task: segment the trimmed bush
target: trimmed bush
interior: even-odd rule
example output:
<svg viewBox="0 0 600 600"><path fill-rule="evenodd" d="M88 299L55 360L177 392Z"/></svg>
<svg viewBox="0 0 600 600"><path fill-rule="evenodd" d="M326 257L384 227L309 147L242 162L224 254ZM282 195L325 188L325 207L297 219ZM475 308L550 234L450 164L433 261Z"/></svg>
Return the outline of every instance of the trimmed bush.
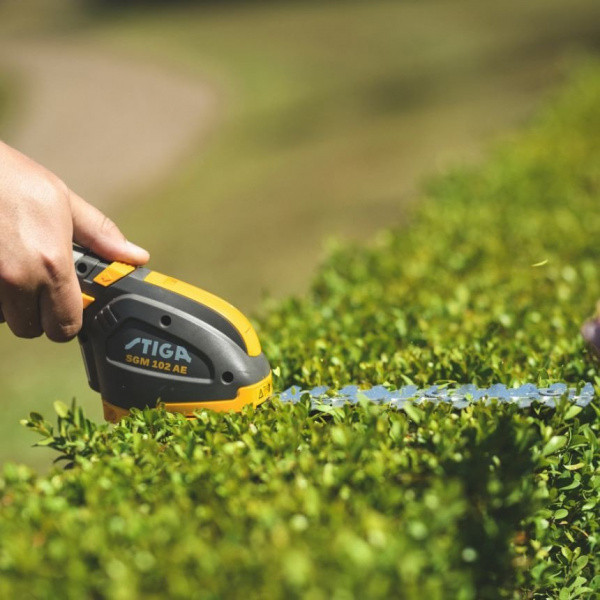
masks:
<svg viewBox="0 0 600 600"><path fill-rule="evenodd" d="M55 427L34 413L27 422L66 467L41 477L23 466L7 465L0 483L0 593L2 597L65 598L405 598L409 599L588 598L598 594L599 404L582 409L562 401L555 410L538 406L524 410L510 404L477 404L457 413L444 405L411 405L404 413L370 405L310 411L307 404L283 405L276 401L237 416L202 412L194 422L159 411L138 411L115 427L90 423L78 408L57 404L58 423ZM383 233L371 247L339 247L319 272L310 295L271 306L259 327L266 351L276 369L278 386L358 383L427 385L442 381L507 384L600 381L577 331L599 296L600 66L592 64L580 72L567 89L526 133L510 141L482 166L452 173L434 182L407 227Z"/></svg>

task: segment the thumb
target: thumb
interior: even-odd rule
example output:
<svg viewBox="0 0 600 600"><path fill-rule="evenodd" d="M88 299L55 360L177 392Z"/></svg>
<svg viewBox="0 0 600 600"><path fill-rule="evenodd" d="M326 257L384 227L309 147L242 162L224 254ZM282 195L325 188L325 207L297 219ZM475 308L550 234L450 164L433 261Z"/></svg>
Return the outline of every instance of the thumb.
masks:
<svg viewBox="0 0 600 600"><path fill-rule="evenodd" d="M128 241L116 225L100 211L72 192L70 192L70 200L73 225L73 240L77 243L108 260L125 262L135 265L145 264L149 258L149 253L140 247Z"/></svg>

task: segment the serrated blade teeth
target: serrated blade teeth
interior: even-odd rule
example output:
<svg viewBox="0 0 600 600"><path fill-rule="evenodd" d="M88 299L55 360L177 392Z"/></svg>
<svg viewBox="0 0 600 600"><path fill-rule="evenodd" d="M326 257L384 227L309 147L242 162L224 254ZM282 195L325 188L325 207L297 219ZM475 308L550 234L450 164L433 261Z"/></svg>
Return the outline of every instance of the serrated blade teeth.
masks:
<svg viewBox="0 0 600 600"><path fill-rule="evenodd" d="M326 386L319 386L306 390L296 387L290 387L279 396L280 400L287 403L296 403L307 396L313 405L324 405L341 406L345 404L355 404L365 398L373 403L401 407L406 402L447 402L458 408L464 407L474 402L483 400L488 402L492 400L515 403L523 407L529 406L534 401L554 408L556 400L564 397L573 403L583 407L588 405L595 397L593 385L589 382L580 388L569 387L564 383L555 383L548 387L539 388L533 384L525 384L516 388L508 388L503 384L494 384L486 388L479 388L472 384L450 387L445 387L436 385L421 389L413 385L405 386L396 390L391 390L381 385L363 389L356 385L348 385L337 391L332 391Z"/></svg>

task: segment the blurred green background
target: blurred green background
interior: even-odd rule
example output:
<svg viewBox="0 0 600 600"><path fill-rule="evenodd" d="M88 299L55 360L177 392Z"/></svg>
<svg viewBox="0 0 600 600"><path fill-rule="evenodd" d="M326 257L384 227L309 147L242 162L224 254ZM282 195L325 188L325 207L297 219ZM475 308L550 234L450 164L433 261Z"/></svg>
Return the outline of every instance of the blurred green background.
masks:
<svg viewBox="0 0 600 600"><path fill-rule="evenodd" d="M580 56L600 48L600 3L595 0L543 0L495 2L476 0L336 2L142 3L118 9L111 3L58 0L54 2L0 0L0 135L59 173L70 185L109 214L130 238L152 251L152 266L217 293L249 312L258 310L262 298L302 293L330 239L369 239L377 229L405 221L410 228L410 207L422 178L464 161L475 161L490 140L508 134L531 116L542 99L555 88ZM33 409L49 415L53 400L76 398L94 418L101 420L100 399L88 388L77 344L55 345L45 340L19 341L5 327L0 333L0 367L4 412L0 427L0 459L45 466L49 455L30 447L31 438L18 422Z"/></svg>

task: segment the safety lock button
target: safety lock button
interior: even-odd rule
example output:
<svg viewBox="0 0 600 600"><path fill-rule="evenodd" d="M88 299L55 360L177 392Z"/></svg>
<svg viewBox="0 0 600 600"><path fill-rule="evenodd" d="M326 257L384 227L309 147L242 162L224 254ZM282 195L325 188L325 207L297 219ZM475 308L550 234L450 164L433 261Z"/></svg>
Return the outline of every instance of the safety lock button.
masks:
<svg viewBox="0 0 600 600"><path fill-rule="evenodd" d="M135 270L135 267L121 262L113 262L95 277L93 281L98 284L107 287Z"/></svg>

